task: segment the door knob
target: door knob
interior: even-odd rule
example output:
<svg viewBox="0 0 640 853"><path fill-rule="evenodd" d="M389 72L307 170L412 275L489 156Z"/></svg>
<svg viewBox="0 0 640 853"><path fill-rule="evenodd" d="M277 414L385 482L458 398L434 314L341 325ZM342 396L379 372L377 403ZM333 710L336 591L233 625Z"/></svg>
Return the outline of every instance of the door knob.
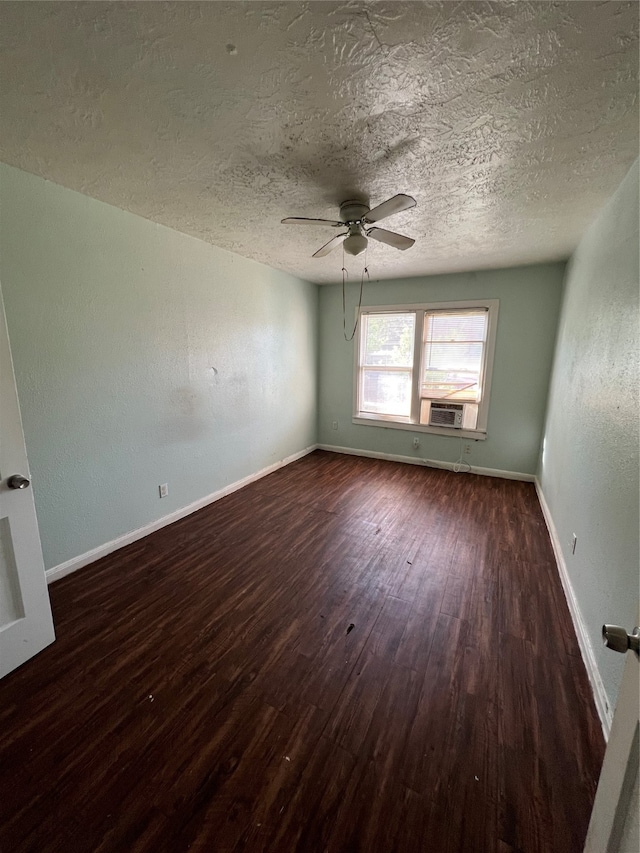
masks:
<svg viewBox="0 0 640 853"><path fill-rule="evenodd" d="M30 486L30 481L26 478L19 474L10 476L7 483L9 488L14 489L25 489Z"/></svg>
<svg viewBox="0 0 640 853"><path fill-rule="evenodd" d="M636 627L632 633L628 634L623 627L612 625L603 625L602 632L603 642L606 647L618 652L624 653L629 649L634 650L636 654L640 654L640 628Z"/></svg>

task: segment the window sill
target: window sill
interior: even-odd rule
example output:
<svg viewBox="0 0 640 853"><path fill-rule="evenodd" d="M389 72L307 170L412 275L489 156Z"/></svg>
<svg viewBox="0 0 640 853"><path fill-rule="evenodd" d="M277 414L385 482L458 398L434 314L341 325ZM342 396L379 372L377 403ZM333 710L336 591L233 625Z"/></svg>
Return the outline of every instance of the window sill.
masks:
<svg viewBox="0 0 640 853"><path fill-rule="evenodd" d="M446 427L438 427L415 423L413 423L407 419L391 419L374 415L369 416L361 414L352 418L352 423L360 425L406 430L433 434L437 435L471 439L480 441L485 440L487 436L486 431L481 430L463 429L457 429Z"/></svg>

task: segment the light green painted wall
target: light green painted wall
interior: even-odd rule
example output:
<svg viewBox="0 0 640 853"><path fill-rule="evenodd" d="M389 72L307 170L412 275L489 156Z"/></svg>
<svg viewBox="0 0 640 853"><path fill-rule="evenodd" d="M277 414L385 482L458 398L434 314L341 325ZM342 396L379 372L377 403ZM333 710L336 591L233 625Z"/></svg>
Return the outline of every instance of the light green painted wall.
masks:
<svg viewBox="0 0 640 853"><path fill-rule="evenodd" d="M163 516L313 444L316 438L317 287L7 166L0 166L0 273L46 565L50 568ZM158 484L169 483L169 498L158 499Z"/></svg>
<svg viewBox="0 0 640 853"><path fill-rule="evenodd" d="M637 623L640 554L639 539L639 352L638 299L639 293L638 166L637 162L619 189L584 236L569 264L550 391L544 448L538 477L561 541L565 562L586 626L611 708L615 705L624 662L624 658L603 648L600 633L603 622L621 624L629 630ZM571 555L571 533L578 537L575 555Z"/></svg>
<svg viewBox="0 0 640 853"><path fill-rule="evenodd" d="M535 474L542 434L549 378L561 299L564 263L379 282L365 284L363 303L370 306L494 298L500 299L498 326L487 440L473 443L471 455L466 458L472 465L528 474ZM355 342L344 342L341 286L322 286L320 292L319 443L398 455L454 462L460 455L460 438L352 424L353 367ZM347 324L352 326L359 287L353 283L347 289ZM414 435L420 436L421 447L416 451L411 445ZM332 421L338 421L338 431L332 429Z"/></svg>

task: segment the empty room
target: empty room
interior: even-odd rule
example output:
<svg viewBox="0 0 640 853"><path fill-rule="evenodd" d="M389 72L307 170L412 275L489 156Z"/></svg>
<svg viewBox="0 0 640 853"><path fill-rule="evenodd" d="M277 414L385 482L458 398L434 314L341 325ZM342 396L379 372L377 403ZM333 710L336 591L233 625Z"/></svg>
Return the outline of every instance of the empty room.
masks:
<svg viewBox="0 0 640 853"><path fill-rule="evenodd" d="M18 853L638 853L640 499L638 3L634 2L186 2L0 2L0 852Z"/></svg>

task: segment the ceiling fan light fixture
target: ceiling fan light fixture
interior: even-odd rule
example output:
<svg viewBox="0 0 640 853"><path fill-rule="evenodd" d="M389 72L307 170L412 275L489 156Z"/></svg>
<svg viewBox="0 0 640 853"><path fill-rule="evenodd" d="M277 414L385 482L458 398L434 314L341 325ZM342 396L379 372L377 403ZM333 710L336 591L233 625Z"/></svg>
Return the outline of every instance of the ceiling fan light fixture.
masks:
<svg viewBox="0 0 640 853"><path fill-rule="evenodd" d="M363 252L367 248L368 242L367 238L363 235L359 233L351 234L344 240L343 245L345 252L351 255L355 256Z"/></svg>

